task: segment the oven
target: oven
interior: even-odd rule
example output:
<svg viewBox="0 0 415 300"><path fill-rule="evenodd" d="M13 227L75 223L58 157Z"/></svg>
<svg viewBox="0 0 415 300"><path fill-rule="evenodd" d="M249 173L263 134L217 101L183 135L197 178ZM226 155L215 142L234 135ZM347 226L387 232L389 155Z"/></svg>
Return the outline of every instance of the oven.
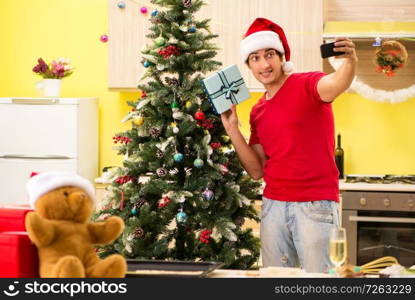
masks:
<svg viewBox="0 0 415 300"><path fill-rule="evenodd" d="M401 265L408 267L415 265L415 190L410 192L397 191L349 190L345 186L341 186L342 210L342 226L346 229L347 239L347 247L349 262L356 265L361 265L378 258L385 256L393 256L397 258ZM348 185L350 188L353 184Z"/></svg>

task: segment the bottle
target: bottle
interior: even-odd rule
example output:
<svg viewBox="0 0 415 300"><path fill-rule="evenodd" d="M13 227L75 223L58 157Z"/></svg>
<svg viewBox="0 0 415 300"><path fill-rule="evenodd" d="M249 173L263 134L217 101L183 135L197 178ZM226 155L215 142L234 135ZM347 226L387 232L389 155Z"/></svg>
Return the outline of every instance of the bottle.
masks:
<svg viewBox="0 0 415 300"><path fill-rule="evenodd" d="M339 179L343 179L344 177L344 152L342 148L341 147L341 136L339 133L337 136L337 146L335 150L335 159L336 165L339 171Z"/></svg>

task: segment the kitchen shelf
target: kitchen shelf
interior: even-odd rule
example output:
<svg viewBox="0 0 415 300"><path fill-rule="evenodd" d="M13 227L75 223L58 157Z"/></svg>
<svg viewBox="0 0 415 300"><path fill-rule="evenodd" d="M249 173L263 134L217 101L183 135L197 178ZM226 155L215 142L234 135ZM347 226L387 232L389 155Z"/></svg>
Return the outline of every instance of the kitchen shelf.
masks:
<svg viewBox="0 0 415 300"><path fill-rule="evenodd" d="M414 41L415 43L415 32L413 33L382 33L378 34L373 32L351 33L345 32L341 32L343 33L323 33L322 36L323 40L329 40L334 39L338 37L347 37L352 39L356 39L364 41L374 40L375 38L379 37L382 39L392 39L403 40Z"/></svg>
<svg viewBox="0 0 415 300"><path fill-rule="evenodd" d="M344 22L333 21L324 23L324 28L322 36L324 40L334 39L337 37L341 37L345 36L352 39L365 40L373 40L377 37L384 39L394 39L415 41L415 22L352 22Z"/></svg>

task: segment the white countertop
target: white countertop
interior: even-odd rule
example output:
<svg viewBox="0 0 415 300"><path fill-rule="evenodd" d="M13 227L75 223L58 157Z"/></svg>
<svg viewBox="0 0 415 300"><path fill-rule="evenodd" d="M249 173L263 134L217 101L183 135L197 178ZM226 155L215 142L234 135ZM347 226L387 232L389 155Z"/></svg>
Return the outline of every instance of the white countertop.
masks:
<svg viewBox="0 0 415 300"><path fill-rule="evenodd" d="M339 187L341 191L383 191L406 192L415 192L415 185L413 184L391 184L369 183L345 183L344 180L340 180L339 183Z"/></svg>
<svg viewBox="0 0 415 300"><path fill-rule="evenodd" d="M261 268L258 270L241 270L221 269L217 269L211 272L208 276L210 278L289 278L329 278L334 276L324 273L308 273L303 270L299 268L270 267L266 268Z"/></svg>
<svg viewBox="0 0 415 300"><path fill-rule="evenodd" d="M339 180L339 187L340 191L382 191L405 192L415 192L415 184L390 184L368 183L345 183L344 180ZM111 180L107 180L103 177L95 178L95 183L101 183L106 184L111 183ZM265 186L265 183L262 181L262 190Z"/></svg>

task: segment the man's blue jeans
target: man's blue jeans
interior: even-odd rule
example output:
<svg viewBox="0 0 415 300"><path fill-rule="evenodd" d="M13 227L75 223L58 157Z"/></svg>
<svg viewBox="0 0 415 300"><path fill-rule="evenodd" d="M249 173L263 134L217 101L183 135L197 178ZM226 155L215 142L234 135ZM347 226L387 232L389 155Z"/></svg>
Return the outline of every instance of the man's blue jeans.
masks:
<svg viewBox="0 0 415 300"><path fill-rule="evenodd" d="M262 203L261 222L261 246L263 266L300 267L304 269L308 272L326 272L333 266L329 259L329 240L331 228L339 226L338 202L324 200L304 202L290 202L274 200L263 197Z"/></svg>

